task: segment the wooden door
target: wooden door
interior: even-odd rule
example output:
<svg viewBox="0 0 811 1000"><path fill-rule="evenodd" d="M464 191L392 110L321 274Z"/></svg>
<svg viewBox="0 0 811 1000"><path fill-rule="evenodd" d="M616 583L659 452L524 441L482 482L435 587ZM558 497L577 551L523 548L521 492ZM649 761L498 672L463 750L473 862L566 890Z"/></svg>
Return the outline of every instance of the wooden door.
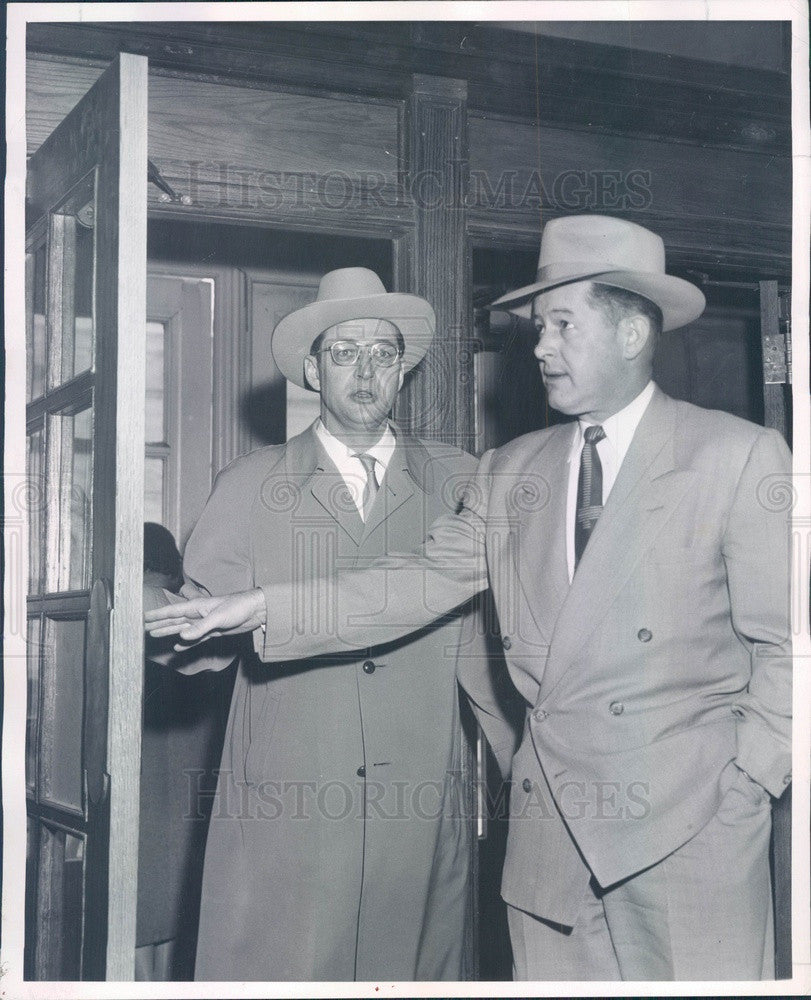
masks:
<svg viewBox="0 0 811 1000"><path fill-rule="evenodd" d="M135 921L142 654L142 604L147 136L147 59L122 54L30 159L27 194L27 408L29 511L27 798L28 829L25 977L44 980L132 979Z"/></svg>

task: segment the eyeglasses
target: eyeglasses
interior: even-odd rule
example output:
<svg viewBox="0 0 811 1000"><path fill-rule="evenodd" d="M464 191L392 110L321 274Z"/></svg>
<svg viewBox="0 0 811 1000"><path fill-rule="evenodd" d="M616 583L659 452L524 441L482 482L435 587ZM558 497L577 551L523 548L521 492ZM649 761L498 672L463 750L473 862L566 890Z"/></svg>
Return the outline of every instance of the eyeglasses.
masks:
<svg viewBox="0 0 811 1000"><path fill-rule="evenodd" d="M367 351L373 366L383 368L391 367L395 363L402 353L400 349L389 341L375 341L370 344L361 342L340 340L332 343L328 346L315 352L317 354L329 352L334 363L339 366L348 367L356 364L362 349Z"/></svg>

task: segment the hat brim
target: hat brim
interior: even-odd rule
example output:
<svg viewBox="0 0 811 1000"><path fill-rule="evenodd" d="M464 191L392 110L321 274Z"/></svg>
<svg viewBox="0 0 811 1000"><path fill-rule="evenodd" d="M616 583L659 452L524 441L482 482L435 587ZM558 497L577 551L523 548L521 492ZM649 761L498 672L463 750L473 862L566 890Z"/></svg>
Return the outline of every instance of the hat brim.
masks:
<svg viewBox="0 0 811 1000"><path fill-rule="evenodd" d="M435 313L427 301L417 296L405 293L383 293L364 297L314 302L289 314L276 325L271 338L271 351L275 364L288 380L303 388L311 388L306 382L303 365L305 357L309 355L313 341L323 332L336 324L362 319L388 320L398 328L403 338L405 349L402 361L404 373L409 371L424 357L433 338L436 324Z"/></svg>
<svg viewBox="0 0 811 1000"><path fill-rule="evenodd" d="M612 271L589 271L569 273L566 277L538 281L502 296L486 308L493 310L503 310L525 318L531 318L531 307L533 298L542 292L564 285L586 280L591 280L633 292L651 300L661 309L663 317L663 331L669 331L684 326L700 316L706 305L706 298L699 288L687 281L672 275L616 270Z"/></svg>

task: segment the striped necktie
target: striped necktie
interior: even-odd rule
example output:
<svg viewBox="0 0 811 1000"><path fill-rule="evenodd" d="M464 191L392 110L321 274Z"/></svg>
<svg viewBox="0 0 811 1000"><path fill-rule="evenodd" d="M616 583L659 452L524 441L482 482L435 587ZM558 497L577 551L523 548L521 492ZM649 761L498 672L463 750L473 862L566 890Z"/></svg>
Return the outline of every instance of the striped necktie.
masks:
<svg viewBox="0 0 811 1000"><path fill-rule="evenodd" d="M361 463L364 469L366 476L366 481L363 492L362 499L362 516L365 523L367 521L372 507L379 490L379 486L377 480L375 472L375 458L371 455L367 453L356 453L355 456Z"/></svg>
<svg viewBox="0 0 811 1000"><path fill-rule="evenodd" d="M605 438L605 431L601 425L586 427L584 434L585 441L581 454L577 496L577 503L575 523L575 566L577 566L597 521L602 511L602 495L603 485L602 468L597 449L597 443Z"/></svg>

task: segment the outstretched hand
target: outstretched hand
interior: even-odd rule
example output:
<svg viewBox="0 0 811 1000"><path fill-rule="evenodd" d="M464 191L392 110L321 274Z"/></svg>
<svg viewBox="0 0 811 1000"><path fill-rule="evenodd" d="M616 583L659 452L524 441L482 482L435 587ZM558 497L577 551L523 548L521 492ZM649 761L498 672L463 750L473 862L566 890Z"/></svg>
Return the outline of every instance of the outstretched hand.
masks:
<svg viewBox="0 0 811 1000"><path fill-rule="evenodd" d="M145 612L145 629L155 638L177 634L179 641L175 646L175 650L181 650L196 642L216 636L250 632L266 622L266 609L264 595L261 589L257 588L246 592L218 597L202 597L170 604Z"/></svg>

